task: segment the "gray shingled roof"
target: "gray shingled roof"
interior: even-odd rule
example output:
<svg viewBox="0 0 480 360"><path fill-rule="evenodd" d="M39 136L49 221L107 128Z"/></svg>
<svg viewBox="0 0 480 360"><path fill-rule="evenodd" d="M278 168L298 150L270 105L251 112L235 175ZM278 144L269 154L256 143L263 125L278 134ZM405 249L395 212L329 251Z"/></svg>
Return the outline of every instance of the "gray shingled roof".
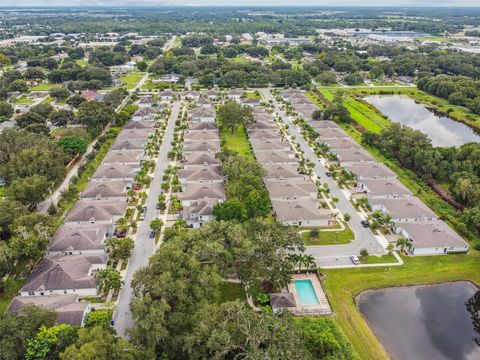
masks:
<svg viewBox="0 0 480 360"><path fill-rule="evenodd" d="M21 313L24 308L29 305L33 305L56 311L57 316L56 324L68 324L80 326L83 322L86 311L89 305L89 302L81 302L77 301L78 296L74 294L60 295L55 294L48 296L24 297L17 296L13 299L8 309L9 312L17 313Z"/></svg>
<svg viewBox="0 0 480 360"><path fill-rule="evenodd" d="M119 151L109 151L103 160L101 164L118 164L116 163L123 164L139 164L142 157L143 152L136 150L121 150Z"/></svg>
<svg viewBox="0 0 480 360"><path fill-rule="evenodd" d="M78 200L68 214L66 218L66 222L70 221L75 222L109 221L112 221L117 218L123 216L123 215L127 207L127 202L111 201L98 201L96 200L90 201Z"/></svg>
<svg viewBox="0 0 480 360"><path fill-rule="evenodd" d="M181 199L186 200L195 200L204 198L225 199L226 195L223 183L211 183L207 184L197 183L189 183L185 184L185 188L184 192L178 194Z"/></svg>
<svg viewBox="0 0 480 360"><path fill-rule="evenodd" d="M383 206L388 214L394 219L407 219L426 218L430 218L434 219L438 216L420 200L415 197L410 197L408 198L386 199L381 198L379 199L373 199L370 201L373 206Z"/></svg>
<svg viewBox="0 0 480 360"><path fill-rule="evenodd" d="M107 197L126 197L127 187L130 183L126 181L92 181L87 184L87 186L80 196L82 198L94 198L98 197L102 198Z"/></svg>
<svg viewBox="0 0 480 360"><path fill-rule="evenodd" d="M70 255L44 258L34 269L21 289L22 292L73 289L81 289L96 288L96 281L90 273L91 267L94 265L106 264L108 257L107 253L99 255Z"/></svg>
<svg viewBox="0 0 480 360"><path fill-rule="evenodd" d="M204 152L211 151L215 152L220 150L220 146L218 142L197 141L195 142L191 142L184 144L183 149L184 152Z"/></svg>
<svg viewBox="0 0 480 360"><path fill-rule="evenodd" d="M190 169L183 169L178 171L178 176L180 180L185 181L198 181L202 180L206 181L219 180L223 180L223 174L221 166L203 166L205 167Z"/></svg>
<svg viewBox="0 0 480 360"><path fill-rule="evenodd" d="M105 239L107 231L111 226L107 224L63 224L57 231L51 240L47 251L57 252L89 250L100 250L105 248L103 241Z"/></svg>
<svg viewBox="0 0 480 360"><path fill-rule="evenodd" d="M91 179L99 179L103 178L112 179L118 179L129 178L133 179L135 176L135 169L139 167L132 164L101 164L97 169Z"/></svg>
<svg viewBox="0 0 480 360"><path fill-rule="evenodd" d="M149 121L137 121L131 120L124 125L123 129L149 129L153 128L153 123Z"/></svg>
<svg viewBox="0 0 480 360"><path fill-rule="evenodd" d="M325 209L320 209L319 206L318 201L309 199L307 200L272 200L272 205L275 212L276 216L279 221L286 221L309 220L328 219L330 216L330 211Z"/></svg>
<svg viewBox="0 0 480 360"><path fill-rule="evenodd" d="M431 222L405 223L397 224L397 227L406 231L409 235L415 248L444 247L460 247L465 246L468 250L468 243L444 222L440 220L436 220Z"/></svg>
<svg viewBox="0 0 480 360"><path fill-rule="evenodd" d="M293 294L289 293L272 293L268 295L270 296L270 303L271 307L275 310L280 309L296 307L296 303Z"/></svg>
<svg viewBox="0 0 480 360"><path fill-rule="evenodd" d="M359 176L360 179L388 178L395 178L396 176L394 172L383 163L358 163L354 164L347 164L343 167L348 171L351 172Z"/></svg>
<svg viewBox="0 0 480 360"><path fill-rule="evenodd" d="M214 165L221 165L221 161L210 154L208 153L190 153L185 155L184 167L185 166L194 166L199 165L197 166Z"/></svg>
<svg viewBox="0 0 480 360"><path fill-rule="evenodd" d="M216 129L218 130L216 123L212 122L191 122L189 126L190 130L212 130Z"/></svg>

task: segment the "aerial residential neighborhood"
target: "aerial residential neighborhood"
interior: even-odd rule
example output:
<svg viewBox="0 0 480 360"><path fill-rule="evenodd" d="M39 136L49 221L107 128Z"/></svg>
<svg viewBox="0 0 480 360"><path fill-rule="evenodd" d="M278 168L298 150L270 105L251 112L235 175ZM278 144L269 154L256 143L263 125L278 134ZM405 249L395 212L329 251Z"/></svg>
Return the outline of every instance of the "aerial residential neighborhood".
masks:
<svg viewBox="0 0 480 360"><path fill-rule="evenodd" d="M8 0L0 5L0 359L97 359L396 359L480 359L480 9L474 1L427 4L419 1L361 4L347 1L337 4L242 3L183 4L178 6L154 2L87 4L74 0L70 5L35 0L25 5Z"/></svg>

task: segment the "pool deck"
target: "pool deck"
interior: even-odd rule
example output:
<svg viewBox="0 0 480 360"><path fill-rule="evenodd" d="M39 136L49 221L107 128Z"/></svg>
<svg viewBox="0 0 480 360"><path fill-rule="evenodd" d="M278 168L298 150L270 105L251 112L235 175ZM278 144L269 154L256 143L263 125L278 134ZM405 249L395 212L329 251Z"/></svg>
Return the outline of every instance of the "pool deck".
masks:
<svg viewBox="0 0 480 360"><path fill-rule="evenodd" d="M292 276L292 282L288 284L288 292L293 294L297 307L289 309L294 315L301 316L310 316L327 315L332 314L331 308L325 293L322 287L318 277L316 274L296 274ZM294 282L296 280L309 280L311 281L317 297L319 304L317 305L301 305L300 299L297 293Z"/></svg>

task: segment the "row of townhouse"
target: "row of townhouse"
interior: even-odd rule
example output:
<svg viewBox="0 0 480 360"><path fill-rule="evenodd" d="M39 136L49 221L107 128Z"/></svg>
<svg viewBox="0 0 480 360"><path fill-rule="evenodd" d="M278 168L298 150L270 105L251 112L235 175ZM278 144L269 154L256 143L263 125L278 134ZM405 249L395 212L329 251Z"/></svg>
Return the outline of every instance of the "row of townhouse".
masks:
<svg viewBox="0 0 480 360"><path fill-rule="evenodd" d="M141 168L141 163L145 156L145 147L154 130L154 121L135 121L131 120L124 127L81 194L79 199L66 215L64 223L54 235L49 244L46 256L33 270L20 290L19 296L15 297L9 307L9 311L18 312L29 303L57 311L57 323L67 323L77 325L83 325L85 317L90 310L90 303L79 299L86 297L98 296L98 288L95 276L97 271L107 268L108 255L105 240L115 234L116 221L125 214L128 206L127 192L133 187L136 172Z"/></svg>
<svg viewBox="0 0 480 360"><path fill-rule="evenodd" d="M318 109L317 106L310 101L307 96L300 91L295 89L289 89L283 91L281 95L283 100L289 102L294 112L298 117L310 120L314 112Z"/></svg>
<svg viewBox="0 0 480 360"><path fill-rule="evenodd" d="M318 142L327 145L331 152L338 156L338 161L343 168L357 177L357 186L352 191L352 198L367 197L373 211L380 211L391 216L394 223L394 231L411 241L412 247L410 251L412 255L421 255L440 254L452 252L467 252L469 247L467 243L418 198L413 195L411 191L398 180L394 172L389 169L385 164L379 163L344 131L335 122L324 120L309 122L319 134ZM290 90L288 94L298 93L297 99L301 97L309 101L305 95L296 90Z"/></svg>
<svg viewBox="0 0 480 360"><path fill-rule="evenodd" d="M226 200L224 177L220 161L215 156L221 149L218 129L215 120L216 113L214 105L207 99L205 101L199 102L196 107L189 111L189 127L184 134L182 168L177 174L181 184L182 192L178 194L183 206L182 216L188 226L197 228L213 218L213 208L217 203Z"/></svg>
<svg viewBox="0 0 480 360"><path fill-rule="evenodd" d="M140 109L159 106L161 101L169 101L177 99L197 101L202 99L211 101L226 100L233 100L253 106L260 103L259 99L246 98L244 90L238 89L233 89L224 91L214 90L214 89L205 91L189 90L188 91L176 92L168 89L158 93L155 97L151 95L142 95L138 103Z"/></svg>
<svg viewBox="0 0 480 360"><path fill-rule="evenodd" d="M300 226L328 226L331 211L320 208L317 196L317 188L308 176L299 173L299 162L291 148L289 141L283 137L273 115L266 112L263 107L254 107L254 113L255 123L249 126L247 130L250 142L257 161L262 165L266 172L264 182L272 203L273 210L277 220L285 224Z"/></svg>

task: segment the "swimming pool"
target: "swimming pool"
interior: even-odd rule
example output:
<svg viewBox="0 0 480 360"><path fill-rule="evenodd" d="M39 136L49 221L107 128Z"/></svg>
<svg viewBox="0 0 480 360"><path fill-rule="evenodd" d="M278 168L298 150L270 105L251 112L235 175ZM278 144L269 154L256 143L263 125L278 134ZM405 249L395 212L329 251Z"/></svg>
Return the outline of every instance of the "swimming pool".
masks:
<svg viewBox="0 0 480 360"><path fill-rule="evenodd" d="M308 279L304 280L294 280L294 283L296 291L300 300L301 305L318 305L319 303L318 299L315 292L312 282Z"/></svg>

